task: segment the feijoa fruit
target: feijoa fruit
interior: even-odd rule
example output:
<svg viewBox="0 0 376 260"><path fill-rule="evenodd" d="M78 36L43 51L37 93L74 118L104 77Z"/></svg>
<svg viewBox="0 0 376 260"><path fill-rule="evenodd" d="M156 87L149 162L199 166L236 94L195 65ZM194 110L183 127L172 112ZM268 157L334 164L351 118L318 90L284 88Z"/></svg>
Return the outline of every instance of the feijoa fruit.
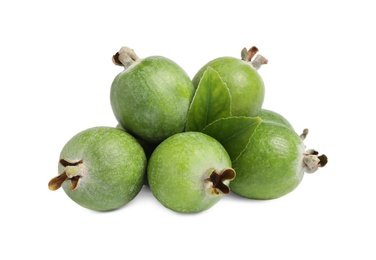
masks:
<svg viewBox="0 0 376 260"><path fill-rule="evenodd" d="M255 199L274 199L285 195L291 192L299 185L302 180L304 173L311 173L316 171L319 167L323 167L327 162L327 157L324 155L319 155L317 151L311 149L307 151L302 139L306 137L308 131L306 128L301 137L291 129L280 124L268 121L263 121L258 127L254 133L246 149L234 163L233 161L233 167L237 174L236 178L230 183L231 190L235 193L244 197Z"/></svg>
<svg viewBox="0 0 376 260"><path fill-rule="evenodd" d="M170 209L177 212L188 213L200 212L206 210L211 207L221 199L223 195L230 192L229 183L235 177L235 173L231 166L231 161L229 155L220 143L213 138L200 132L185 132L173 135L162 142L154 151L149 161L147 171L148 179L150 188L153 194L161 204Z"/></svg>
<svg viewBox="0 0 376 260"><path fill-rule="evenodd" d="M124 66L124 70L116 76L112 83L110 95L111 104L113 112L117 120L125 130L136 136L150 143L158 143L172 135L183 131L186 123L188 109L195 91L192 82L184 70L178 65L170 59L160 56L153 56L141 59L130 48L124 47L113 56L114 63L118 65Z"/></svg>
<svg viewBox="0 0 376 260"><path fill-rule="evenodd" d="M228 88L231 96L231 114L234 116L256 116L259 112L262 106L264 99L265 89L263 80L257 70L262 64L266 64L267 60L263 56L259 55L253 60L252 59L258 50L255 46L248 50L243 49L242 54L242 59L238 59L233 57L220 57L209 62L200 69L192 79L193 85L197 88L204 73L209 66L216 71Z"/></svg>
<svg viewBox="0 0 376 260"><path fill-rule="evenodd" d="M146 156L141 146L133 136L119 129L108 127L93 127L78 133L68 141L61 151L58 166L58 175L50 181L48 185L51 190L56 190L62 187L66 194L74 201L81 206L92 210L101 211L107 211L119 208L131 201L141 190L146 172Z"/></svg>

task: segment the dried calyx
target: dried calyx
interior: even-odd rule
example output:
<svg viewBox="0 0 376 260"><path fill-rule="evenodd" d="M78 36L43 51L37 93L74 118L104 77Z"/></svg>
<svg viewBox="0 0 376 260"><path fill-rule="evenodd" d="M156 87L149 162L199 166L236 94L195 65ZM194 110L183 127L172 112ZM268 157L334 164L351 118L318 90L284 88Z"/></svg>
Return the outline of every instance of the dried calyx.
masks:
<svg viewBox="0 0 376 260"><path fill-rule="evenodd" d="M324 167L327 163L328 160L326 155L322 154L323 155L317 155L319 154L316 150L310 149L305 152L303 156L304 171L307 173L313 173L317 171L319 167Z"/></svg>
<svg viewBox="0 0 376 260"><path fill-rule="evenodd" d="M317 171L319 167L323 167L327 164L328 160L327 156L325 154L319 155L319 152L313 149L308 149L303 155L303 164L304 172L309 173L313 173ZM308 133L308 129L304 129L302 135L301 133L300 137L302 141L307 137Z"/></svg>
<svg viewBox="0 0 376 260"><path fill-rule="evenodd" d="M140 61L140 59L136 54L133 49L126 47L122 47L112 58L113 63L116 65L123 66L125 70L126 69L133 64Z"/></svg>
<svg viewBox="0 0 376 260"><path fill-rule="evenodd" d="M268 61L264 56L260 55L257 55L254 59L254 57L258 51L258 48L254 46L249 49L243 48L241 52L241 57L243 61L249 62L252 66L254 68L257 70L260 69L261 66L268 63Z"/></svg>
<svg viewBox="0 0 376 260"><path fill-rule="evenodd" d="M224 182L233 180L235 177L235 170L231 168L226 168L221 171L213 170L209 177L210 178L205 179L205 184L212 194L218 195L221 194L227 194L230 192L230 188Z"/></svg>
<svg viewBox="0 0 376 260"><path fill-rule="evenodd" d="M80 160L76 162L69 162L63 159L62 158L59 162L64 168L65 166L64 172L60 174L49 181L48 185L49 189L53 191L57 190L58 189L62 186L63 182L69 180L71 181L70 190L73 190L77 188L79 180L82 176L83 172L83 160Z"/></svg>

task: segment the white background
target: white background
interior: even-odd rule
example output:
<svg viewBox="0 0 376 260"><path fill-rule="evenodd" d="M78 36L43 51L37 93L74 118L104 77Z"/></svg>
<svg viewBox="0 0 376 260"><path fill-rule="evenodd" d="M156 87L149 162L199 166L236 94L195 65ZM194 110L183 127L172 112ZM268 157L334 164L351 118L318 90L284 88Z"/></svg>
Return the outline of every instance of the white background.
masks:
<svg viewBox="0 0 376 260"><path fill-rule="evenodd" d="M0 8L0 42L1 184L0 259L7 259L123 259L344 259L376 259L375 244L375 200L376 196L375 143L375 46L374 27L376 23L373 1L192 1L20 1L1 1ZM231 194L207 211L197 214L179 214L162 207L146 187L130 204L114 212L98 213L82 208L70 200L61 189L53 193L47 186L48 181L57 174L57 163L62 146L75 134L89 127L116 125L109 101L109 93L112 80L122 69L111 62L112 55L123 45L133 48L140 57L162 55L175 61L192 77L206 62L221 56L239 57L241 48L256 45L270 63L259 70L265 82L266 92L264 107L282 113L299 131L306 127L311 129L305 144L328 156L329 163L313 175L306 175L298 188L284 197L269 201L253 201Z"/></svg>

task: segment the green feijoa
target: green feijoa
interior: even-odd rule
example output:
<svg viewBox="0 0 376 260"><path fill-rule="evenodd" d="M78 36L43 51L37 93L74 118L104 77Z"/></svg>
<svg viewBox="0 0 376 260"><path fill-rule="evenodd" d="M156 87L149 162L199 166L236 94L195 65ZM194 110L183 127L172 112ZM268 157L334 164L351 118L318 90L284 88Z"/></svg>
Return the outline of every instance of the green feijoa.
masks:
<svg viewBox="0 0 376 260"><path fill-rule="evenodd" d="M226 194L230 192L228 185L231 180L235 178L235 173L231 166L231 161L229 156L221 144L213 138L200 132L185 132L173 135L161 143L154 151L149 161L147 170L149 185L153 194L162 205L176 212L187 213L201 212L210 208L216 203Z"/></svg>
<svg viewBox="0 0 376 260"><path fill-rule="evenodd" d="M138 58L134 51L124 46L119 52L114 55L113 60L115 64L124 66L124 70L115 77L111 86L110 99L113 112L117 120L125 130L146 141L152 143L158 143L170 136L176 133L183 132L186 124L188 110L195 91L192 82L184 70L178 65L170 59L160 56L153 56L142 59Z"/></svg>
<svg viewBox="0 0 376 260"><path fill-rule="evenodd" d="M66 144L61 151L58 165L58 175L50 181L48 185L51 190L56 190L62 187L66 194L74 201L81 206L96 211L107 211L119 208L131 201L141 190L146 172L146 157L142 148L135 138L122 130L111 127L94 127L80 132L71 138Z"/></svg>
<svg viewBox="0 0 376 260"><path fill-rule="evenodd" d="M131 135L139 142L139 143L142 147L143 148L147 159L149 159L152 153L158 144L148 142L141 139L136 136ZM123 131L127 131L119 124L117 124L116 127L117 129L121 129Z"/></svg>
<svg viewBox="0 0 376 260"><path fill-rule="evenodd" d="M203 75L209 66L216 71L222 80L228 87L231 97L231 116L257 116L262 106L264 100L265 90L263 79L258 72L257 69L261 67L261 64L266 64L267 60L263 56L259 55L253 60L252 59L257 51L257 47L253 47L248 51L243 49L242 54L242 59L239 59L231 57L223 57L217 58L209 62L200 69L192 79L193 85L197 88Z"/></svg>
<svg viewBox="0 0 376 260"><path fill-rule="evenodd" d="M233 192L244 197L255 199L273 199L278 198L287 194L294 190L301 182L305 172L310 173L315 172L319 167L323 167L327 162L327 157L324 155L318 155L318 152L311 149L307 151L301 137L292 130L280 124L267 121L263 121L258 127L254 133L247 148L235 162L232 163L237 175L236 179L229 184ZM306 128L302 137L306 137L308 131Z"/></svg>

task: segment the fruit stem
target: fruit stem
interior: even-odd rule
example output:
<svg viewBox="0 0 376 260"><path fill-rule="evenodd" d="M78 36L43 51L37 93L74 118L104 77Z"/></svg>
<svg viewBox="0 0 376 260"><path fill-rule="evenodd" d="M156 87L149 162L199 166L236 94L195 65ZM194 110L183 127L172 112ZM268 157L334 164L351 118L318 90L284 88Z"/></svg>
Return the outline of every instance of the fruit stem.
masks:
<svg viewBox="0 0 376 260"><path fill-rule="evenodd" d="M133 49L132 49L128 47L122 47L112 58L113 63L116 65L123 66L125 70L126 69L132 65L140 61L140 59L136 54Z"/></svg>
<svg viewBox="0 0 376 260"><path fill-rule="evenodd" d="M211 193L216 195L223 194L228 194L230 191L230 189L226 183L234 179L236 174L235 173L234 169L230 168L226 168L219 172L217 170L213 170L209 178L205 179L205 183L206 183L208 189L211 190Z"/></svg>
<svg viewBox="0 0 376 260"><path fill-rule="evenodd" d="M300 136L300 137L302 141L305 140L308 134L309 131L306 127L303 131L303 132Z"/></svg>
<svg viewBox="0 0 376 260"><path fill-rule="evenodd" d="M248 62L253 68L257 70L261 68L261 66L268 63L268 61L265 57L261 55L257 55L253 60L253 58L256 54L258 51L258 49L255 45L248 50L245 48L243 48L241 52L241 56L242 60Z"/></svg>
<svg viewBox="0 0 376 260"><path fill-rule="evenodd" d="M250 62L254 56L258 51L258 48L255 46L252 47L248 50L245 48L242 49L241 54L242 60Z"/></svg>

